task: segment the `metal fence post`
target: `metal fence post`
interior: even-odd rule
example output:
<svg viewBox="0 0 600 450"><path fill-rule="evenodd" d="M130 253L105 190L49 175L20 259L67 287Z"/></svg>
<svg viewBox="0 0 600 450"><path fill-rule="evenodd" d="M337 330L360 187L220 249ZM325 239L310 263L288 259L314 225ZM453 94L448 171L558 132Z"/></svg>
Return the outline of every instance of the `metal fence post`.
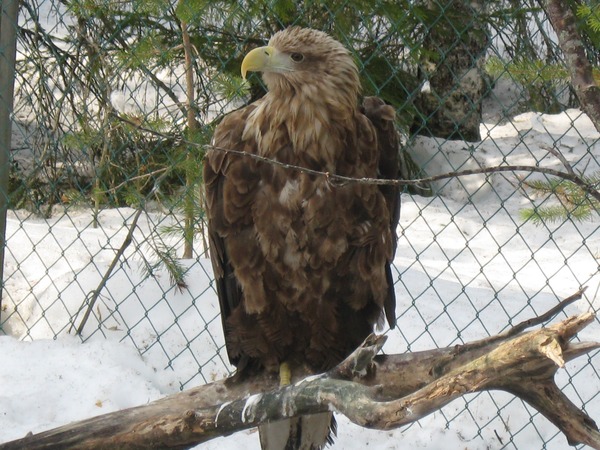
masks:
<svg viewBox="0 0 600 450"><path fill-rule="evenodd" d="M11 119L13 104L15 69L17 24L19 7L19 0L0 0L1 7L0 20L0 315L2 310L2 292L4 284L4 262L6 227L6 218L8 203L8 187L11 145Z"/></svg>

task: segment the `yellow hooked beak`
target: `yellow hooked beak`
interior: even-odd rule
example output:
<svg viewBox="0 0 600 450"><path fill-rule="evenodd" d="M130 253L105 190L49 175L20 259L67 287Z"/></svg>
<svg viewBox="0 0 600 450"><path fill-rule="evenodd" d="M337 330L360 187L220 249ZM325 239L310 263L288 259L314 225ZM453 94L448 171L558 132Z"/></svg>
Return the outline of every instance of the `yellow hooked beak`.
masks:
<svg viewBox="0 0 600 450"><path fill-rule="evenodd" d="M272 71L285 70L287 67L282 67L278 51L274 47L268 46L253 49L246 55L242 62L241 69L241 74L244 79L246 79L247 72L254 71Z"/></svg>

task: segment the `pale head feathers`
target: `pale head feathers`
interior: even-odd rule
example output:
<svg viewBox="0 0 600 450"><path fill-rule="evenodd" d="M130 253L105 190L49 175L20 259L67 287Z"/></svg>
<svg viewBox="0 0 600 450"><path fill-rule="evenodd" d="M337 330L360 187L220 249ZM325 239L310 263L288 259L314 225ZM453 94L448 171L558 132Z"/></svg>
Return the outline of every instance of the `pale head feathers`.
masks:
<svg viewBox="0 0 600 450"><path fill-rule="evenodd" d="M295 151L312 154L324 163L325 169L332 170L329 164L334 159L343 136L352 126L358 110L358 99L360 84L357 67L349 51L340 43L325 33L317 30L293 27L278 32L270 39L268 47L262 48L268 51L267 57L276 59L276 63L261 70L269 92L258 103L256 108L248 119L243 137L256 139L260 154L268 155L274 150L273 145L280 137L282 126L286 129Z"/></svg>
<svg viewBox="0 0 600 450"><path fill-rule="evenodd" d="M277 73L273 72L267 72L263 74L263 78L270 91L283 89L290 93L300 93L314 99L317 95L325 93L330 99L350 108L356 108L360 85L357 67L350 53L342 44L323 32L317 30L297 27L291 27L275 33L269 42L269 46L288 56L302 59L296 63L293 71Z"/></svg>

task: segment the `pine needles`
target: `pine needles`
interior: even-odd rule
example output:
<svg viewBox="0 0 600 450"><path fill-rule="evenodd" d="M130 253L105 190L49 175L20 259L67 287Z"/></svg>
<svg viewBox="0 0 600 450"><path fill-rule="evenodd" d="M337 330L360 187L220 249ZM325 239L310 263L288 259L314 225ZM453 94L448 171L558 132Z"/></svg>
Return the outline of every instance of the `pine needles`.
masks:
<svg viewBox="0 0 600 450"><path fill-rule="evenodd" d="M539 226L545 223L554 223L570 219L579 222L590 220L597 216L600 211L600 203L597 199L593 198L579 186L569 180L554 178L545 180L521 181L524 185L539 195L545 196L544 204L550 202L549 196L553 196L558 202L546 206L542 205L521 210L521 219L528 220ZM596 172L591 175L580 175L581 179L588 185L595 187L600 184L600 172Z"/></svg>

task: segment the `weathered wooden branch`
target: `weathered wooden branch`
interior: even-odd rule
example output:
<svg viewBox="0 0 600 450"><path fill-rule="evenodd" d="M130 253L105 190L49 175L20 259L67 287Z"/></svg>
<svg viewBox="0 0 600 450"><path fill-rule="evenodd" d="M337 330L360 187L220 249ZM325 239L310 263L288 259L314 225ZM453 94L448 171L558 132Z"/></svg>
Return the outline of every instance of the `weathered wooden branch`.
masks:
<svg viewBox="0 0 600 450"><path fill-rule="evenodd" d="M384 429L396 428L415 421L433 412L462 395L485 390L504 390L522 398L538 410L562 431L571 445L583 443L600 450L600 433L594 421L576 406L559 390L554 381L554 374L565 362L600 348L600 343L571 343L571 338L596 319L592 312L572 317L554 325L528 332L524 329L556 314L568 304L582 296L582 290L562 302L547 314L520 324L504 333L464 345L404 354L375 356L385 341L384 336L372 336L344 362L328 373L305 377L284 388L278 388L278 379L267 376L243 380L230 378L175 394L146 405L128 409L85 420L0 445L0 450L27 449L137 449L188 448L211 439L256 426L267 420L276 420L303 414L334 410L345 415L352 421L365 427Z"/></svg>

